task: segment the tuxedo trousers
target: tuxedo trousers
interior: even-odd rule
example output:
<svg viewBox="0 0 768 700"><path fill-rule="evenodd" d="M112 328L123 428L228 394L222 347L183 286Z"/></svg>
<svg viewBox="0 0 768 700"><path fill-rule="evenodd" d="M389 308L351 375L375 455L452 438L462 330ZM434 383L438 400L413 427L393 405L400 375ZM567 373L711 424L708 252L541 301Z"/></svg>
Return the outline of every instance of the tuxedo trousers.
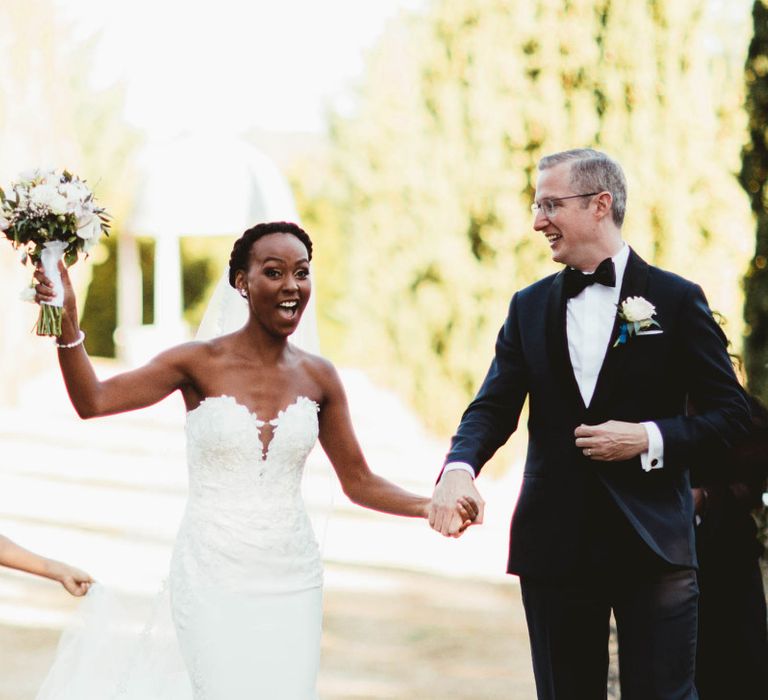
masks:
<svg viewBox="0 0 768 700"><path fill-rule="evenodd" d="M522 597L527 618L538 700L602 700L607 697L608 649L611 610L616 620L619 648L619 671L622 700L694 700L698 697L694 683L699 589L695 569L672 566L653 552L637 533L600 483L595 481L588 492L589 516L575 545L578 549L580 564L572 571L557 578L520 577Z"/></svg>
<svg viewBox="0 0 768 700"><path fill-rule="evenodd" d="M695 571L688 569L660 573L628 580L621 576L545 582L525 577L521 578L521 590L529 630L538 700L602 700L607 697L608 647L611 609L616 619L619 648L619 670L622 700L694 700L698 697L694 685L694 668L696 649L698 590Z"/></svg>

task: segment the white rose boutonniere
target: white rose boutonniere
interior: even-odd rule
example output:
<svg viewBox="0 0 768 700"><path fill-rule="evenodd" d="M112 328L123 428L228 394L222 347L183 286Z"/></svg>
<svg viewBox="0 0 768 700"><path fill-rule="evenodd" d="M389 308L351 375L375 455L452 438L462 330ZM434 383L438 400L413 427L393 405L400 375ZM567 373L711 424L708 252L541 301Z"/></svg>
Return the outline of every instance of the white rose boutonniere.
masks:
<svg viewBox="0 0 768 700"><path fill-rule="evenodd" d="M661 333L661 326L653 317L656 313L655 306L643 297L629 297L618 305L618 314L620 321L619 334L613 346L624 345L631 336L641 334L655 327L660 329L651 333Z"/></svg>

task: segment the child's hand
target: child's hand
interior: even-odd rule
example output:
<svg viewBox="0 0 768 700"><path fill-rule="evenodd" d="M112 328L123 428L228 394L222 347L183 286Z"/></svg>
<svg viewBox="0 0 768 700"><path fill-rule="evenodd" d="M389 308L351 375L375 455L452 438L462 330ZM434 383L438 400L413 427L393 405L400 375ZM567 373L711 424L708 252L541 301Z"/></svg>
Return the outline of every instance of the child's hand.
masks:
<svg viewBox="0 0 768 700"><path fill-rule="evenodd" d="M52 562L51 572L54 579L59 581L66 590L74 596L82 596L87 593L93 581L92 576L81 570L61 562Z"/></svg>

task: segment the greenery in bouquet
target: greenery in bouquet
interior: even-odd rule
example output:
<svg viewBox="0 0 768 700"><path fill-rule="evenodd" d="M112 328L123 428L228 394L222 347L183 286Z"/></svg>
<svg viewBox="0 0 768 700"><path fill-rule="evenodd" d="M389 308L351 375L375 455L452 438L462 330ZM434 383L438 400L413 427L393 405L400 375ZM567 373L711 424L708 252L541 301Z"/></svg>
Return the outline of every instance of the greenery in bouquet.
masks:
<svg viewBox="0 0 768 700"><path fill-rule="evenodd" d="M57 292L57 299L49 304L42 304L37 326L37 335L54 336L61 335L63 293L58 266L59 259L68 267L75 263L80 253L87 254L97 243L101 234L108 235L110 216L95 201L93 194L83 180L65 170L37 170L21 174L8 191L0 190L0 229L16 248L22 250L22 263L42 264L46 274L53 282Z"/></svg>

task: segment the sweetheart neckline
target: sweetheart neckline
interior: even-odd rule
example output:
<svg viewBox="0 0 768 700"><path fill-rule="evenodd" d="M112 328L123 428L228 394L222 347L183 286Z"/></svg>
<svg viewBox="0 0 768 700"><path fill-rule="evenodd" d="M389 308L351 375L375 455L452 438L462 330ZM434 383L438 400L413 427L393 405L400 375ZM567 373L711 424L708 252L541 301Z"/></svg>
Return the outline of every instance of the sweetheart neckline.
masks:
<svg viewBox="0 0 768 700"><path fill-rule="evenodd" d="M258 413L250 409L231 395L221 394L222 395L205 397L196 407L186 412L187 418L203 406L203 404L215 399L230 399L235 406L245 411L254 420L256 431L256 438L259 444L260 450L259 458L262 463L266 463L271 453L271 449L279 430L280 424L280 420L288 410L299 405L303 399L314 405L316 411L319 411L319 404L312 399L304 395L299 395L287 406L283 409L278 411L277 416L269 421L263 421L258 418ZM265 445L261 438L261 428L267 423L272 426L272 432L268 443Z"/></svg>
<svg viewBox="0 0 768 700"><path fill-rule="evenodd" d="M314 405L316 409L319 409L319 404L315 401L305 395L299 395L283 409L279 410L276 417L268 421L262 421L257 412L250 409L244 404L238 401L233 395L221 394L222 395L204 397L197 406L190 410L185 411L188 417L202 407L204 403L217 399L231 399L234 404L247 412L252 417L262 424L273 424L277 421L291 408L298 405L303 400L308 401Z"/></svg>

